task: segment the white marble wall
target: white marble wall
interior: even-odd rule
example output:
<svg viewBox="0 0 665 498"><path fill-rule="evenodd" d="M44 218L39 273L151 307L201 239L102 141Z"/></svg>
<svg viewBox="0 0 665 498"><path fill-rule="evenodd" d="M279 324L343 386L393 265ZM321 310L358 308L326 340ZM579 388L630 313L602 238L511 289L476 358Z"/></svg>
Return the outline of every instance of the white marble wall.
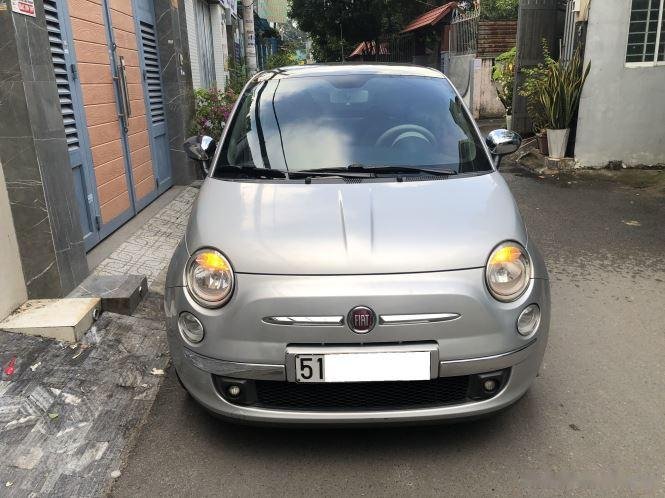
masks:
<svg viewBox="0 0 665 498"><path fill-rule="evenodd" d="M2 267L2 285L0 285L0 321L19 306L27 299L27 295L14 227L2 168L0 165L0 259Z"/></svg>

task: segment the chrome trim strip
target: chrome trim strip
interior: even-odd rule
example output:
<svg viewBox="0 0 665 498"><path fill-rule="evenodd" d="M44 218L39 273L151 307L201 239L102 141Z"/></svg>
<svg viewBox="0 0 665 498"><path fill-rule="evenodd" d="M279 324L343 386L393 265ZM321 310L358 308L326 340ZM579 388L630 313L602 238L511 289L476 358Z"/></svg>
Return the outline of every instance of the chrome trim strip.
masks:
<svg viewBox="0 0 665 498"><path fill-rule="evenodd" d="M337 346L323 346L319 345L311 346L288 346L286 352L286 379L290 382L296 382L295 361L296 355L318 355L348 353L373 353L377 352L381 353L400 352L430 352L430 378L433 379L437 378L439 374L439 351L437 343L419 343L417 344L379 345Z"/></svg>
<svg viewBox="0 0 665 498"><path fill-rule="evenodd" d="M520 348L509 352L486 357L438 361L438 345L429 343L391 346L359 346L355 347L339 346L306 346L288 347L286 353L286 367L281 365L243 363L220 360L204 356L185 348L183 349L185 358L198 368L206 372L218 375L247 379L262 380L295 381L295 354L351 353L403 351L430 351L432 364L432 378L474 374L489 372L515 366L528 358L532 353L537 341L537 338Z"/></svg>
<svg viewBox="0 0 665 498"><path fill-rule="evenodd" d="M242 363L226 361L207 357L194 352L186 348L183 349L185 359L190 361L196 367L206 372L218 375L244 379L265 380L273 380L284 381L286 378L285 367L282 365L260 364Z"/></svg>
<svg viewBox="0 0 665 498"><path fill-rule="evenodd" d="M344 322L344 316L338 316L276 316L274 317L265 317L262 321L268 324L286 326L341 326Z"/></svg>
<svg viewBox="0 0 665 498"><path fill-rule="evenodd" d="M460 317L460 314L452 313L432 313L428 314L415 314L393 315L381 315L378 322L382 325L398 325L411 324L434 323L454 320Z"/></svg>
<svg viewBox="0 0 665 498"><path fill-rule="evenodd" d="M472 358L456 360L445 360L440 362L439 373L439 377L445 377L474 374L490 372L510 367L522 362L531 354L537 340L537 338L522 347L512 351L487 357Z"/></svg>

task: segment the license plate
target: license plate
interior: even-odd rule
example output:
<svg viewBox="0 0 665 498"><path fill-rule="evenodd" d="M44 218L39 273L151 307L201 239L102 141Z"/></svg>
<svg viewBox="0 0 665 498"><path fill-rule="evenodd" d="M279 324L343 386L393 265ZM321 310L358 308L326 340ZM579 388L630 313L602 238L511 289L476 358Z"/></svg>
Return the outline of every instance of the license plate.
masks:
<svg viewBox="0 0 665 498"><path fill-rule="evenodd" d="M341 353L323 354L295 354L295 370L297 382L361 382L429 380L431 376L431 355L429 351L404 352Z"/></svg>

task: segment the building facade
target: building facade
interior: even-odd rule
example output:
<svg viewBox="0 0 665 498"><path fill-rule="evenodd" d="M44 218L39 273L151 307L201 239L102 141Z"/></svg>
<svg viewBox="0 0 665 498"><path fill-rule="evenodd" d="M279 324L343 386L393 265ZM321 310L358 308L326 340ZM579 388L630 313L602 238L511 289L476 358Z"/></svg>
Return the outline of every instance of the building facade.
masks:
<svg viewBox="0 0 665 498"><path fill-rule="evenodd" d="M205 87L224 88L228 75L228 60L241 51L234 44L242 39L235 0L210 3L195 0L0 0L0 261L3 287L0 291L0 319L27 299L64 297L90 273L85 254L175 184L188 184L196 178L197 171L185 156L182 145L188 135L193 114L193 89Z"/></svg>
<svg viewBox="0 0 665 498"><path fill-rule="evenodd" d="M575 160L581 167L604 167L611 161L620 161L629 166L665 164L665 136L661 126L665 119L665 3L661 0L595 0L582 6L577 15L588 19L584 43L585 63L591 63L591 70L581 96L575 146Z"/></svg>
<svg viewBox="0 0 665 498"><path fill-rule="evenodd" d="M192 82L195 89L204 88L224 88L229 74L229 57L234 53L229 51L229 40L227 32L235 30L233 20L238 18L237 3L227 0L216 3L210 3L204 0L184 0L192 78Z"/></svg>

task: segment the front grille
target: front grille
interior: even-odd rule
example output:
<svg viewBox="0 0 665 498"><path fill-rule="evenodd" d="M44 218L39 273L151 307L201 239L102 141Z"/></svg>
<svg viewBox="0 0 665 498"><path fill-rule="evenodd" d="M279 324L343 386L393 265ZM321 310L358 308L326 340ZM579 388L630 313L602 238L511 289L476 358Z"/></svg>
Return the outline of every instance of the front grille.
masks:
<svg viewBox="0 0 665 498"><path fill-rule="evenodd" d="M441 378L425 381L304 384L278 381L256 381L256 406L267 408L315 410L376 410L433 407L462 403L468 400L467 396L470 376Z"/></svg>

